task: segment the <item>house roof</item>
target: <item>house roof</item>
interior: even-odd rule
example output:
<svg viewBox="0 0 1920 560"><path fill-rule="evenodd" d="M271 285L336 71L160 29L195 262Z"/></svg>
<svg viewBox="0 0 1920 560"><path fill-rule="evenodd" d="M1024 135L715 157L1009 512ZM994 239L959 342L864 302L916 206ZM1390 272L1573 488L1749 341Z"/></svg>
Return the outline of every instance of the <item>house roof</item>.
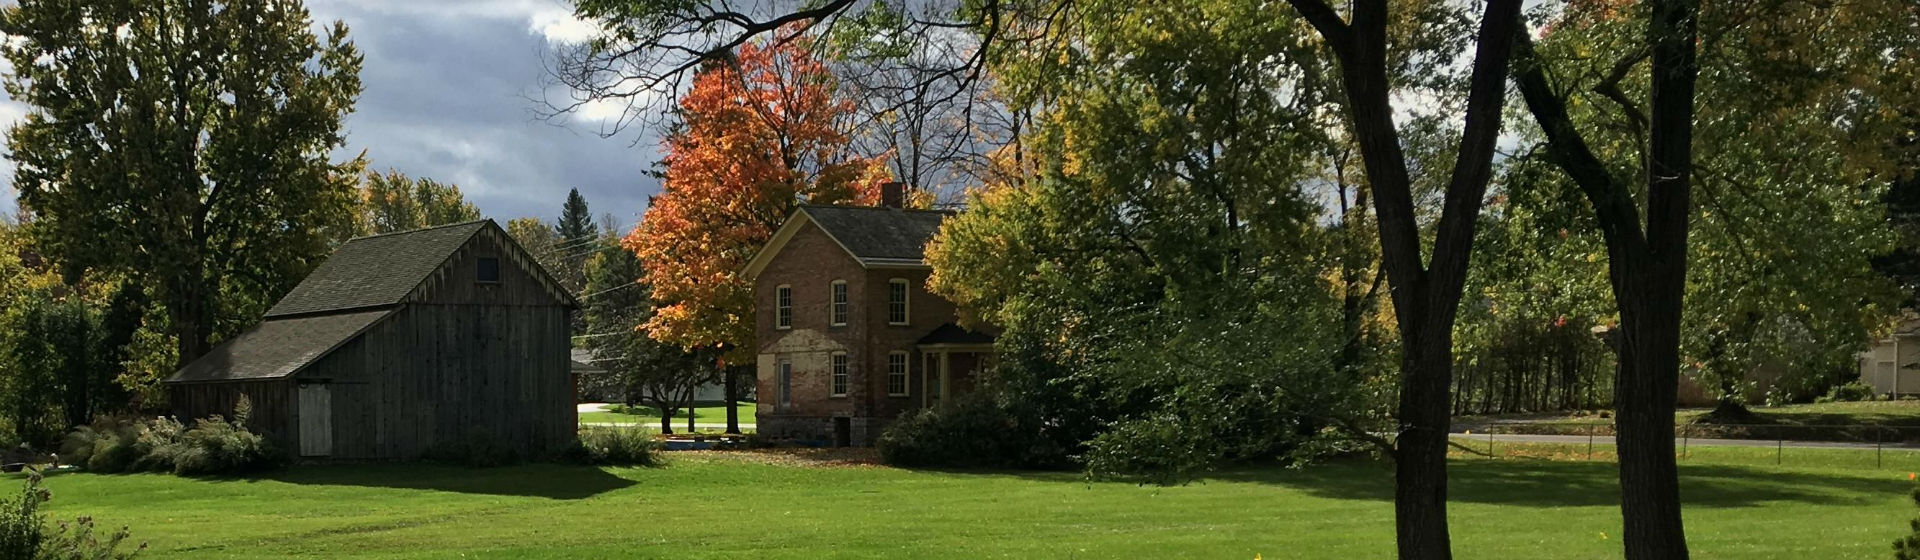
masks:
<svg viewBox="0 0 1920 560"><path fill-rule="evenodd" d="M355 238L342 245L325 261L267 312L267 319L280 317L391 305L400 303L438 269L476 233L491 224L489 219L429 228Z"/></svg>
<svg viewBox="0 0 1920 560"><path fill-rule="evenodd" d="M935 345L939 344L960 345L968 345L991 344L995 341L995 337L988 334L970 330L952 323L944 323L916 342L917 345Z"/></svg>
<svg viewBox="0 0 1920 560"><path fill-rule="evenodd" d="M953 214L947 211L913 210L885 207L817 205L800 205L795 212L746 266L744 271L748 277L756 276L792 237L807 224L815 224L864 267L925 267L925 247L937 233L944 220Z"/></svg>
<svg viewBox="0 0 1920 560"><path fill-rule="evenodd" d="M294 374L345 343L392 313L391 309L294 317L267 320L217 346L167 379L168 383L282 378Z"/></svg>

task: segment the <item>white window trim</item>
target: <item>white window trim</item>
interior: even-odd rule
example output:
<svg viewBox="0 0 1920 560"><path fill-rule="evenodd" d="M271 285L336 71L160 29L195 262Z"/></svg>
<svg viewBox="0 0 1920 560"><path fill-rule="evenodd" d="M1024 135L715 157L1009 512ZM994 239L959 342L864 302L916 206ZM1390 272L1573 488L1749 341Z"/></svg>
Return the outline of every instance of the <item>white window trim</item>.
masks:
<svg viewBox="0 0 1920 560"><path fill-rule="evenodd" d="M793 319L791 289L790 285L783 284L775 287L775 301L774 328L778 330L786 330L792 328ZM782 305L781 296L784 291L786 302ZM785 324L781 323L783 318L785 319ZM785 311L784 317L782 311Z"/></svg>
<svg viewBox="0 0 1920 560"><path fill-rule="evenodd" d="M910 368L911 360L909 352L899 351L893 351L888 353L887 376L888 397L905 397L910 396ZM892 382L896 374L893 370L893 359L897 355L900 359L900 370L898 374L902 391L897 393L892 391Z"/></svg>
<svg viewBox="0 0 1920 560"><path fill-rule="evenodd" d="M850 294L845 280L835 280L830 283L829 292L829 326L847 326L850 315ZM838 287L840 299L835 299L835 291Z"/></svg>
<svg viewBox="0 0 1920 560"><path fill-rule="evenodd" d="M904 326L910 324L911 312L910 302L911 298L911 286L909 280L902 278L894 278L889 280L888 304L888 324L894 326ZM892 302L891 297L893 284L903 286L901 293L902 320L898 322L892 321L891 308Z"/></svg>
<svg viewBox="0 0 1920 560"><path fill-rule="evenodd" d="M850 361L846 353L836 351L829 354L829 396L837 398L847 396L850 385ZM836 380L842 380L839 387L835 387Z"/></svg>

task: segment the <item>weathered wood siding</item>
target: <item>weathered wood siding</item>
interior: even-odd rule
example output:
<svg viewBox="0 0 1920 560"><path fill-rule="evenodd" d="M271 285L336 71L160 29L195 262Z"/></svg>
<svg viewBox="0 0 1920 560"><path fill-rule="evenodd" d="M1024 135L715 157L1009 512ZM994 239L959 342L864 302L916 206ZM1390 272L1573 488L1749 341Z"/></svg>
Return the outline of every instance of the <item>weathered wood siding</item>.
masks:
<svg viewBox="0 0 1920 560"><path fill-rule="evenodd" d="M278 450L291 453L298 449L298 443L295 439L294 413L297 407L296 387L290 379L171 384L167 386L172 414L184 423L216 415L231 419L241 395L247 395L253 409L247 427L271 440Z"/></svg>
<svg viewBox="0 0 1920 560"><path fill-rule="evenodd" d="M332 459L415 459L438 444L472 437L534 457L571 441L577 428L571 372L569 330L571 309L564 294L544 283L532 259L493 228L484 228L388 317L286 380L170 385L175 414L185 418L231 413L240 393L248 394L255 404L253 427L291 455L299 451L298 384L323 383L329 385ZM477 262L480 257L499 258L500 282L477 282Z"/></svg>
<svg viewBox="0 0 1920 560"><path fill-rule="evenodd" d="M575 430L571 389L567 308L554 306L432 305L415 304L405 307L317 366L361 362L361 368L311 368L299 377L316 382L329 372L340 371L344 377L334 379L333 402L334 457L340 458L414 458L426 452L437 443L477 437L530 456L540 454L568 441Z"/></svg>

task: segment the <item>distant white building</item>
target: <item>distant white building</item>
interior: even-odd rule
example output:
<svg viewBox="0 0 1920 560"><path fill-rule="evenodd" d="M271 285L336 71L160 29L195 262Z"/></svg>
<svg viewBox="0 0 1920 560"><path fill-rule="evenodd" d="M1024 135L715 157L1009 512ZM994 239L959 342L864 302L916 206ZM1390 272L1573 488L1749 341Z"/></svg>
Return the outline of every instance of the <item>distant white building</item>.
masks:
<svg viewBox="0 0 1920 560"><path fill-rule="evenodd" d="M1860 379L1873 386L1877 394L1907 395L1920 393L1920 318L1909 314L1893 332L1890 336L1874 341L1867 350L1860 354Z"/></svg>

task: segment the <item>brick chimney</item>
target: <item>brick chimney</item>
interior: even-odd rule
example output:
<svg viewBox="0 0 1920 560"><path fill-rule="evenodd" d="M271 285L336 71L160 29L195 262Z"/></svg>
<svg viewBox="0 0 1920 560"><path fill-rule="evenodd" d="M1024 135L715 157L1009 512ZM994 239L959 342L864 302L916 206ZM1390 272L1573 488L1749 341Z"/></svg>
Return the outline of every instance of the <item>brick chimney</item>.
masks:
<svg viewBox="0 0 1920 560"><path fill-rule="evenodd" d="M904 208L906 192L906 186L903 182L891 181L882 183L881 188L881 202L882 206L898 209Z"/></svg>

